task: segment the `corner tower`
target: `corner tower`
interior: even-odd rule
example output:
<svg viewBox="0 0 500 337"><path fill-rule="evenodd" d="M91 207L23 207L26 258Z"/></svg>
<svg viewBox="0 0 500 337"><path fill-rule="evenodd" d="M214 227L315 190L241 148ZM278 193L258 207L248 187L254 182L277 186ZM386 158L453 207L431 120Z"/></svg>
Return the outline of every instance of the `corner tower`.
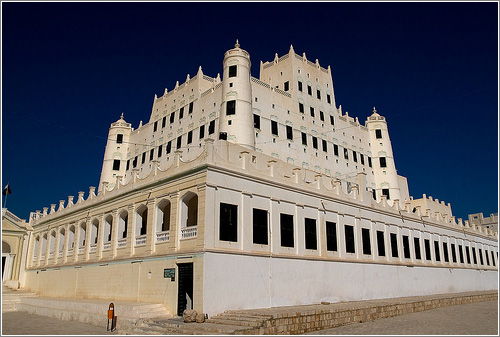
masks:
<svg viewBox="0 0 500 337"><path fill-rule="evenodd" d="M253 149L255 145L252 108L252 91L250 79L251 75L250 70L251 65L249 53L241 48L237 40L234 48L227 51L224 56L223 65L223 73L221 106L219 122L219 139L225 139L231 142Z"/></svg>
<svg viewBox="0 0 500 337"><path fill-rule="evenodd" d="M369 131L370 146L374 163L373 164L373 171L374 171L376 187L375 188L378 201L381 195L386 195L388 200L393 200L397 199L401 201L401 193L399 185L397 172L393 155L392 146L390 141L386 119L377 113L377 109L373 108L373 113L367 120L366 125Z"/></svg>
<svg viewBox="0 0 500 337"><path fill-rule="evenodd" d="M126 122L123 117L123 113L122 112L120 119L110 125L105 151L98 191L100 192L103 188L103 182L107 182L110 189L114 188L117 176L124 176L126 171L126 161L130 135L132 131L131 124Z"/></svg>

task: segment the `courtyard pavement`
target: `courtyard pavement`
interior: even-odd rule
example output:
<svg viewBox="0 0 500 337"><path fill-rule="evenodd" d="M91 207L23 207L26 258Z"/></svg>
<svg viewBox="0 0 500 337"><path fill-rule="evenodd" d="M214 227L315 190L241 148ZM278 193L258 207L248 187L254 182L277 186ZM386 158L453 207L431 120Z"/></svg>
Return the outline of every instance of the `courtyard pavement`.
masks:
<svg viewBox="0 0 500 337"><path fill-rule="evenodd" d="M356 323L341 327L307 333L311 335L498 335L498 301L483 302L445 307L436 309L413 313L362 323ZM2 335L121 335L120 331L110 332L104 328L74 321L65 321L48 317L35 315L24 312L4 312L2 316Z"/></svg>

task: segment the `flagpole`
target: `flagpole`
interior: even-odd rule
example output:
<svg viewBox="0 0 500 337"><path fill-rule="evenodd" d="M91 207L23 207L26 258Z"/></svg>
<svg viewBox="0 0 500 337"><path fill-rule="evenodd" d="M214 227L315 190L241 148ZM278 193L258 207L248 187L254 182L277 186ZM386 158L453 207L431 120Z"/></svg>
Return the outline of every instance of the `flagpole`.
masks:
<svg viewBox="0 0 500 337"><path fill-rule="evenodd" d="M4 208L6 208L6 204L7 198L9 193L7 192L5 196L4 203L3 209ZM9 186L10 181L9 183L8 181L7 186Z"/></svg>

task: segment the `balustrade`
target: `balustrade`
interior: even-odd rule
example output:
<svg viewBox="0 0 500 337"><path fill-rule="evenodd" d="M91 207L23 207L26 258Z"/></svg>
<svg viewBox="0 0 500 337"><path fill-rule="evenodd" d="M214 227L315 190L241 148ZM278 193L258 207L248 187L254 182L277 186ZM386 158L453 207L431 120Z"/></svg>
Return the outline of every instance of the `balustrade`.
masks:
<svg viewBox="0 0 500 337"><path fill-rule="evenodd" d="M123 239L118 239L117 244L117 248L124 248L126 245L126 240L128 239L124 238L121 238Z"/></svg>
<svg viewBox="0 0 500 337"><path fill-rule="evenodd" d="M169 231L164 231L162 232L157 232L156 235L156 242L164 242L169 241Z"/></svg>
<svg viewBox="0 0 500 337"><path fill-rule="evenodd" d="M193 238L197 236L197 226L192 226L194 227L190 227L182 228L181 231L181 239L184 239Z"/></svg>
<svg viewBox="0 0 500 337"><path fill-rule="evenodd" d="M107 251L110 250L111 246L111 242L105 242L103 245L103 251Z"/></svg>
<svg viewBox="0 0 500 337"><path fill-rule="evenodd" d="M97 244L95 243L96 244L91 244L90 247L90 253L96 252L97 250Z"/></svg>
<svg viewBox="0 0 500 337"><path fill-rule="evenodd" d="M145 245L146 243L146 234L138 236L135 237L135 245L138 246Z"/></svg>
<svg viewBox="0 0 500 337"><path fill-rule="evenodd" d="M85 251L85 246L82 246L78 248L78 254L83 254Z"/></svg>

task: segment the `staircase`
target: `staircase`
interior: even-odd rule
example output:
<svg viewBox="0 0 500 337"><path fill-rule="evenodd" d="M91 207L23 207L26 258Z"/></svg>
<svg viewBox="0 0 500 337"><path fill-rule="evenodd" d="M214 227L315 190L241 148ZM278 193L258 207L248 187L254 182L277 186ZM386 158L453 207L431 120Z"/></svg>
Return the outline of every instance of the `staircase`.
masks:
<svg viewBox="0 0 500 337"><path fill-rule="evenodd" d="M2 312L9 312L18 310L18 305L21 301L21 298L28 297L33 297L38 296L34 293L22 290L15 290L11 289L4 285L2 285Z"/></svg>

